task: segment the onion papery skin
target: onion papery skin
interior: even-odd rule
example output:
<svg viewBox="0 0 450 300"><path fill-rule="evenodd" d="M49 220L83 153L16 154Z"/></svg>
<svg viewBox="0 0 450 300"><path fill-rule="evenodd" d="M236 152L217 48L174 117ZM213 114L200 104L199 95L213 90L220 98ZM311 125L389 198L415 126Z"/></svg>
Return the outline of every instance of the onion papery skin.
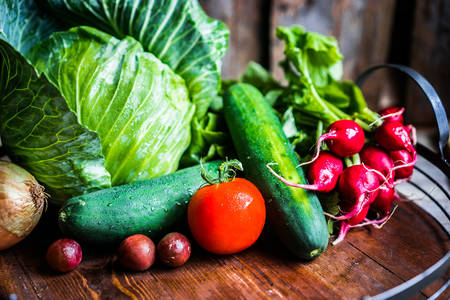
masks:
<svg viewBox="0 0 450 300"><path fill-rule="evenodd" d="M4 161L0 161L0 251L9 248L22 240L34 229L43 213L48 195L44 192L44 188L40 185L32 175L22 168L10 162Z"/></svg>

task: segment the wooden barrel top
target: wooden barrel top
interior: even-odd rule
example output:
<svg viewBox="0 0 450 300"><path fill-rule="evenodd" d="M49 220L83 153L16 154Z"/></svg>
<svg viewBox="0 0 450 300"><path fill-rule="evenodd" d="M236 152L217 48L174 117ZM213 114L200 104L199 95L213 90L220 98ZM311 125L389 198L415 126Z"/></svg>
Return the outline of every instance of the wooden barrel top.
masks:
<svg viewBox="0 0 450 300"><path fill-rule="evenodd" d="M450 249L450 222L430 199L440 200L443 211L450 212L450 178L424 157L420 156L412 180L397 187L397 191L410 201L399 202L394 215L380 230L370 227L353 228L342 243L335 246L329 245L326 251L314 261L300 261L294 257L268 232L264 232L256 244L245 251L234 255L224 256L210 254L193 243L192 256L184 266L176 269L167 268L158 262L145 272L128 272L117 265L115 255L116 249L95 249L83 247L83 261L74 271L64 274L54 272L46 265L45 254L48 246L57 239L62 237L56 224L56 210L49 209L31 235L14 247L0 252L0 299L206 299L359 299L363 296L373 296L399 285L421 273L441 259ZM450 269L445 275L421 291L414 299L425 299L430 297L450 279ZM450 299L450 288L446 289L437 299ZM440 225L434 218L440 219Z"/></svg>
<svg viewBox="0 0 450 300"><path fill-rule="evenodd" d="M251 248L236 255L224 256L210 254L194 245L192 257L185 266L175 269L170 269L158 263L146 272L135 273L122 270L115 261L114 250L84 249L83 261L76 270L65 274L59 274L50 270L45 261L45 252L49 244L60 236L54 222L54 215L47 214L36 229L27 239L10 249L0 252L0 298L15 294L18 299L208 299L277 299L281 298L298 299L357 299L365 295L374 295L396 286L422 272L443 257L450 248L449 238L436 221L412 202L402 202L392 218L382 229L367 227L352 229L345 241L335 246L329 245L325 253L312 262L299 261L290 255L273 236L267 233ZM444 277L423 290L415 299L428 298L446 282ZM441 299L448 299L450 291L446 291Z"/></svg>

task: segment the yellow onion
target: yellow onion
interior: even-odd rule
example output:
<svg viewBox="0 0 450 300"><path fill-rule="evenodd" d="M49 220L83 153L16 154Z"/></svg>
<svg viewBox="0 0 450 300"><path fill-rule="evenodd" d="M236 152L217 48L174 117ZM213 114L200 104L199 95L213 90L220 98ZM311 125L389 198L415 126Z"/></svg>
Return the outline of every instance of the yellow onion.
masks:
<svg viewBox="0 0 450 300"><path fill-rule="evenodd" d="M14 245L26 237L34 228L38 222L46 205L47 194L44 192L44 188L36 180L32 175L22 168L10 162L0 161L0 250L6 249Z"/></svg>

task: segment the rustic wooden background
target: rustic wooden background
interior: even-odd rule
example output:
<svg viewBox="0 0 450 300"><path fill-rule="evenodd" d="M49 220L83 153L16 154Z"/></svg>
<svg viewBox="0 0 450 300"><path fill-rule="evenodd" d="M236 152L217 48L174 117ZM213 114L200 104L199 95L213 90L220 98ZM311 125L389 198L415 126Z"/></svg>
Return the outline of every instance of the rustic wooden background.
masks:
<svg viewBox="0 0 450 300"><path fill-rule="evenodd" d="M285 250L271 240L263 239L247 251L233 256L219 257L203 252L197 247L189 263L183 268L169 270L158 264L149 272L131 273L116 267L113 249L108 254L88 250L82 263L74 272L61 275L56 274L49 269L42 258L48 245L58 237L48 214L28 239L0 255L0 299L8 299L12 293L20 299L152 299L198 298L200 294L207 298L237 299L252 298L293 298L356 299L365 294L374 295L399 284L423 271L446 253L449 248L448 238L432 218L410 202L403 202L394 217L382 230L354 229L342 244L329 249L315 261L307 264L293 260ZM371 65L388 62L409 65L429 79L449 109L450 84L446 82L450 77L450 0L199 0L209 15L225 22L231 30L230 47L223 64L223 74L225 78L240 76L250 60L256 61L272 71L275 77L282 78L283 74L277 65L283 54L283 45L274 36L275 28L280 25L300 24L308 29L337 37L345 58L344 63L345 78L354 79ZM371 107L376 110L389 105L405 105L407 109L407 120L425 130L435 127L433 113L418 90L401 76L381 70L373 80L367 81L363 91ZM448 271L445 278L428 287L413 299L429 298L448 278ZM422 187L431 193L436 189L426 182ZM449 299L449 289L438 299Z"/></svg>
<svg viewBox="0 0 450 300"><path fill-rule="evenodd" d="M450 85L447 81L450 79L450 1L446 0L244 0L199 0L209 15L225 22L230 30L230 46L223 65L224 78L240 76L249 60L257 61L272 71L276 78L282 78L283 74L277 63L282 58L284 45L275 38L274 33L277 26L285 26L299 24L310 30L337 37L344 57L344 77L353 80L366 69L373 65L383 63L396 63L409 65L427 78L435 88L449 111ZM407 120L426 132L434 132L435 122L432 111L420 91L403 76L385 71L380 71L364 85L363 91L371 108L376 110L393 104L406 106Z"/></svg>

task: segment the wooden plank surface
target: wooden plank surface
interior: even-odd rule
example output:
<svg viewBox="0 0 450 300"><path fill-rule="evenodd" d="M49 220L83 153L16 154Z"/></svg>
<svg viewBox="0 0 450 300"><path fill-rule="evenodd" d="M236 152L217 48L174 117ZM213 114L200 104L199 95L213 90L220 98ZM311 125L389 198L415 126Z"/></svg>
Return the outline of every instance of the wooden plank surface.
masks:
<svg viewBox="0 0 450 300"><path fill-rule="evenodd" d="M226 24L230 31L229 46L228 50L223 60L222 75L225 78L236 78L242 74L249 61L255 61L267 66L269 49L269 37L268 33L269 15L269 1L263 0L248 0L244 1L238 0L199 0L200 3L208 15L212 17L220 20Z"/></svg>
<svg viewBox="0 0 450 300"><path fill-rule="evenodd" d="M298 261L287 252L270 233L266 232L256 245L239 254L227 256L211 255L194 244L192 257L185 266L171 270L158 263L149 270L141 273L128 272L117 266L114 249L95 249L83 247L84 255L81 265L74 271L64 274L58 274L49 269L44 260L46 249L50 243L61 236L54 223L55 214L49 212L29 238L12 248L1 253L0 260L0 293L4 296L15 294L21 299L197 299L278 299L282 298L295 299L301 298L322 299L357 299L364 295L374 295L400 284L423 271L441 258L450 248L448 237L431 217L412 203L401 203L394 218L380 230L369 228L353 229L344 242L335 246L330 246L323 255L311 262ZM439 282L420 293L415 299L421 299L431 296L443 282ZM448 291L443 297L450 296Z"/></svg>

